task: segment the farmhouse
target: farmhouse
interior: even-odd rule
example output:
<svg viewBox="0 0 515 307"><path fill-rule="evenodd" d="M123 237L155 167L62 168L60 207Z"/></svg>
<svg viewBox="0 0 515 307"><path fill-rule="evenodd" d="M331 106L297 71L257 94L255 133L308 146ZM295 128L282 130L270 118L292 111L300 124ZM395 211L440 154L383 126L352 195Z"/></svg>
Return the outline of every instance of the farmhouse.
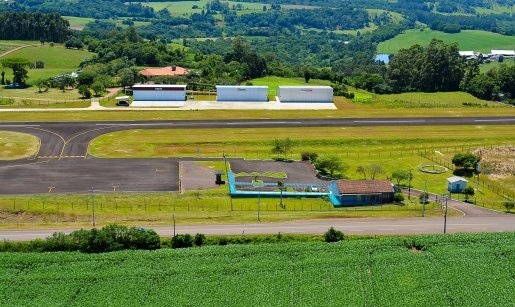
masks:
<svg viewBox="0 0 515 307"><path fill-rule="evenodd" d="M455 176L447 178L448 184L448 191L452 193L461 193L467 186L467 180L461 177Z"/></svg>
<svg viewBox="0 0 515 307"><path fill-rule="evenodd" d="M186 85L142 84L132 86L133 94L133 101L131 105L133 107L175 107L184 106L186 98Z"/></svg>
<svg viewBox="0 0 515 307"><path fill-rule="evenodd" d="M393 184L387 180L337 180L332 182L331 190L336 199L339 203L339 205L369 205L387 203L393 202L395 190Z"/></svg>
<svg viewBox="0 0 515 307"><path fill-rule="evenodd" d="M279 86L277 91L278 95L277 99L279 102L284 103L300 102L303 103L333 103L333 88L329 86Z"/></svg>
<svg viewBox="0 0 515 307"><path fill-rule="evenodd" d="M268 102L268 86L229 86L217 85L216 88L217 97L217 101L224 102Z"/></svg>
<svg viewBox="0 0 515 307"><path fill-rule="evenodd" d="M148 68L140 71L139 73L141 76L149 78L159 76L181 76L186 75L189 71L188 69L181 67L173 65L174 66L169 66L161 68Z"/></svg>

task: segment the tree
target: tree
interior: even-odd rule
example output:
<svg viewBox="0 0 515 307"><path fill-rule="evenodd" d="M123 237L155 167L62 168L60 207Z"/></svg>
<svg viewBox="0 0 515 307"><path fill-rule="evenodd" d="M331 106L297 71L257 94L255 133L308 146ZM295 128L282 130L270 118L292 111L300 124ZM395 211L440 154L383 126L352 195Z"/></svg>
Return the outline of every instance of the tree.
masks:
<svg viewBox="0 0 515 307"><path fill-rule="evenodd" d="M458 153L457 155L456 153L452 159L452 162L456 167L463 168L467 170L470 169L475 168L477 164L480 160L480 157L471 153Z"/></svg>
<svg viewBox="0 0 515 307"><path fill-rule="evenodd" d="M428 203L429 203L429 194L427 192L423 192L419 197L419 202L424 205Z"/></svg>
<svg viewBox="0 0 515 307"><path fill-rule="evenodd" d="M135 84L136 82L136 76L134 72L131 68L122 68L118 73L119 78L120 76L120 82L123 87L129 87Z"/></svg>
<svg viewBox="0 0 515 307"><path fill-rule="evenodd" d="M28 59L20 58L6 58L1 60L2 66L10 68L13 70L13 83L15 84L19 84L24 86L26 84L26 80L28 77L28 71L24 68L30 65L30 61Z"/></svg>
<svg viewBox="0 0 515 307"><path fill-rule="evenodd" d="M378 174L382 174L384 173L384 169L379 165L375 164L370 164L368 165L361 165L356 168L356 172L358 173L362 173L364 177L365 181L367 178L367 174L373 181Z"/></svg>
<svg viewBox="0 0 515 307"><path fill-rule="evenodd" d="M1 74L1 84L4 85L5 83L5 71L2 71Z"/></svg>
<svg viewBox="0 0 515 307"><path fill-rule="evenodd" d="M396 202L400 202L404 201L405 197L404 199L404 194L403 194L399 192L398 192L394 194L394 201Z"/></svg>
<svg viewBox="0 0 515 307"><path fill-rule="evenodd" d="M315 165L318 170L320 170L324 171L329 174L330 177L334 177L332 176L337 172L341 175L348 169L348 165L343 162L340 157L333 155L328 155L326 156L322 156L317 159Z"/></svg>
<svg viewBox="0 0 515 307"><path fill-rule="evenodd" d="M408 170L395 170L392 174L392 179L394 179L397 181L397 185L399 186L401 181L408 180L409 180L410 176L410 171Z"/></svg>
<svg viewBox="0 0 515 307"><path fill-rule="evenodd" d="M287 152L291 152L291 151L294 145L292 141L288 138L282 140L276 139L274 141L274 147L272 148L272 152L276 154L283 155L284 159L286 159Z"/></svg>
<svg viewBox="0 0 515 307"><path fill-rule="evenodd" d="M311 78L311 72L309 70L305 70L304 73L304 78L306 83L309 83L309 81Z"/></svg>
<svg viewBox="0 0 515 307"><path fill-rule="evenodd" d="M78 91L81 96L82 97L86 99L92 98L91 97L91 92L88 86L86 85L81 85L78 87Z"/></svg>
<svg viewBox="0 0 515 307"><path fill-rule="evenodd" d="M473 187L471 186L467 186L462 192L465 196L465 201L468 202L470 197L473 196L474 196L475 192Z"/></svg>
<svg viewBox="0 0 515 307"><path fill-rule="evenodd" d="M49 83L47 79L39 78L41 79L36 80L34 84L38 87L38 92L41 93L45 90L42 89L48 89L48 83Z"/></svg>

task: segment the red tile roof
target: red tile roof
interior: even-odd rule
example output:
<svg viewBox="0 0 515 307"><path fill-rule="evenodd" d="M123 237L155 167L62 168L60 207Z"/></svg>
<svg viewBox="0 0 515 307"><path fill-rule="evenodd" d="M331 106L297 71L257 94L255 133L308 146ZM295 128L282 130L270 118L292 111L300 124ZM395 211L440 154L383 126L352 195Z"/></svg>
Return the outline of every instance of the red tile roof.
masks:
<svg viewBox="0 0 515 307"><path fill-rule="evenodd" d="M386 193L393 192L393 187L391 183L387 180L338 180L337 183L338 190L340 194L363 194Z"/></svg>
<svg viewBox="0 0 515 307"><path fill-rule="evenodd" d="M178 76L188 74L189 70L185 68L177 66L166 66L168 67L158 68L148 68L143 70L139 72L139 74L147 77L156 76Z"/></svg>

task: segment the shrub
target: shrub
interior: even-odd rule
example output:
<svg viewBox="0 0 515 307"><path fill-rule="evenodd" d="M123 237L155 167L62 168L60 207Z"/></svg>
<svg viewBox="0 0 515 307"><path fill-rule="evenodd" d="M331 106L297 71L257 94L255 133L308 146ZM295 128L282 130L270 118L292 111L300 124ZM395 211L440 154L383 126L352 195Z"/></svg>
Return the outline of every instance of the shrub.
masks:
<svg viewBox="0 0 515 307"><path fill-rule="evenodd" d="M405 199L403 194L399 192L397 193L395 193L394 196L394 201L397 202L401 202L405 200L403 199Z"/></svg>
<svg viewBox="0 0 515 307"><path fill-rule="evenodd" d="M429 194L427 192L423 192L420 196L419 198L419 202L422 204L426 204L429 203Z"/></svg>
<svg viewBox="0 0 515 307"><path fill-rule="evenodd" d="M200 247L201 246L205 244L206 238L204 234L198 233L195 235L194 242L195 245Z"/></svg>
<svg viewBox="0 0 515 307"><path fill-rule="evenodd" d="M515 201L507 201L503 203L504 206L506 210L506 212L510 213L511 211L515 206Z"/></svg>
<svg viewBox="0 0 515 307"><path fill-rule="evenodd" d="M302 152L301 155L301 160L304 161L310 161L314 163L317 159L318 158L318 154L314 152Z"/></svg>
<svg viewBox="0 0 515 307"><path fill-rule="evenodd" d="M193 245L193 239L190 234L186 234L182 235L178 234L173 237L171 242L172 244L172 248L185 248L192 247Z"/></svg>
<svg viewBox="0 0 515 307"><path fill-rule="evenodd" d="M341 241L344 239L344 235L343 232L336 230L332 227L324 234L325 243L326 242L336 242Z"/></svg>

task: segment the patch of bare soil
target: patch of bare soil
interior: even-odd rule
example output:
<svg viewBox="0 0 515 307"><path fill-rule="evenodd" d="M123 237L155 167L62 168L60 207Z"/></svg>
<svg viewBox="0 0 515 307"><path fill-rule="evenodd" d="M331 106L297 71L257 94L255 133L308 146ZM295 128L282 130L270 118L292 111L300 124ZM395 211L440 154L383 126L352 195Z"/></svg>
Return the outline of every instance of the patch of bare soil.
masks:
<svg viewBox="0 0 515 307"><path fill-rule="evenodd" d="M481 172L486 175L493 179L498 178L504 178L512 176L515 176L515 146L503 146L505 147L491 148L490 149L486 148L478 149L473 152L475 154L481 156Z"/></svg>
<svg viewBox="0 0 515 307"><path fill-rule="evenodd" d="M0 210L0 219L2 224L23 223L38 223L57 222L55 221L64 222L77 222L77 216L73 214L52 213L29 212L22 210L10 211L6 211Z"/></svg>

